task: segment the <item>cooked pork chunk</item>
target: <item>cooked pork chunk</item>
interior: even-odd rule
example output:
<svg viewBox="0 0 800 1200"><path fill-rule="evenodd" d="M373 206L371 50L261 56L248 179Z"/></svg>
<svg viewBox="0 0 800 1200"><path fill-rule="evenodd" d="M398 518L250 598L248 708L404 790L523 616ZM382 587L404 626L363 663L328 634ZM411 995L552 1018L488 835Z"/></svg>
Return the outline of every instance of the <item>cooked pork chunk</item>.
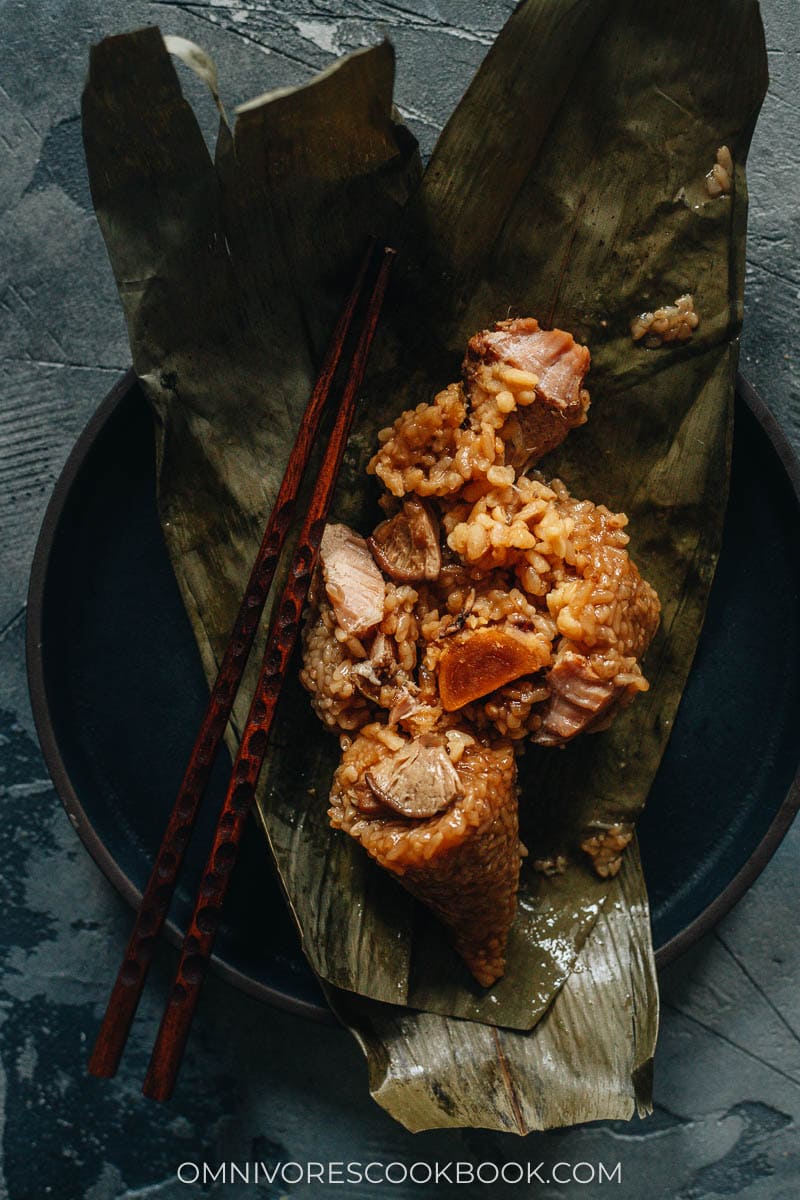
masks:
<svg viewBox="0 0 800 1200"><path fill-rule="evenodd" d="M337 623L345 633L359 636L374 628L383 618L385 587L383 578L373 558L365 539L343 524L326 525L320 549L320 561L327 595L333 608Z"/></svg>
<svg viewBox="0 0 800 1200"><path fill-rule="evenodd" d="M387 807L407 817L424 818L433 816L447 808L455 800L463 796L463 789L458 774L450 760L444 738L433 735L423 735L384 758L366 774L365 779L375 798Z"/></svg>
<svg viewBox="0 0 800 1200"><path fill-rule="evenodd" d="M570 649L559 653L546 678L551 694L541 713L542 725L533 735L533 741L541 745L560 745L593 726L618 702L626 691L625 686L619 686L614 679L604 680L598 676L585 656Z"/></svg>
<svg viewBox="0 0 800 1200"><path fill-rule="evenodd" d="M465 365L465 376L469 394L481 389L486 376L480 368L498 363L537 378L534 402L517 408L506 423L502 434L506 447L506 461L519 471L532 464L562 441L570 429L585 422L590 397L581 385L591 363L588 348L575 342L572 334L562 330L541 330L535 318L524 318L497 322L493 331L481 331L470 340Z"/></svg>

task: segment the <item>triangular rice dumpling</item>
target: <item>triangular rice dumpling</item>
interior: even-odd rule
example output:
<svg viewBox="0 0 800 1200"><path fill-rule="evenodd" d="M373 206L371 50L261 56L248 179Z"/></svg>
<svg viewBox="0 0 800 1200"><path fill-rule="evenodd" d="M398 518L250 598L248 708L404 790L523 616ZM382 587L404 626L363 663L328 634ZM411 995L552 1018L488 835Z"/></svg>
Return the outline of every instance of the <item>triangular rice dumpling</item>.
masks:
<svg viewBox="0 0 800 1200"><path fill-rule="evenodd" d="M391 800L390 788L415 800L437 784L433 756L438 750L445 771L450 761L444 747L429 743L430 756L401 757L406 746L420 743L405 743L386 758L386 739L401 740L395 732L380 725L367 725L346 751L333 779L330 815L333 827L349 833L384 868L443 922L457 951L481 986L490 986L504 972L507 935L516 914L520 856L516 775L513 752L508 742L495 748L470 739L452 772L455 778L451 795L442 795L448 806L442 812L419 821L404 820L404 812L394 820L374 815L368 807L376 791L383 801ZM388 766L391 770L377 783L370 773Z"/></svg>

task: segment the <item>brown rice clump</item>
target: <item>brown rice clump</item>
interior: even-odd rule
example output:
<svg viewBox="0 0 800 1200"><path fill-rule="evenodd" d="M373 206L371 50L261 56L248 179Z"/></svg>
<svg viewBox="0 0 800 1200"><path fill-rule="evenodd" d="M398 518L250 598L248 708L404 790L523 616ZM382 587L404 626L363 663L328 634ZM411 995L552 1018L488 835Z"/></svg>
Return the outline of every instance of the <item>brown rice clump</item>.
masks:
<svg viewBox="0 0 800 1200"><path fill-rule="evenodd" d="M375 709L357 686L353 669L360 660L337 635L337 629L330 604L321 600L305 624L303 663L300 675L301 682L310 693L312 706L319 719L331 730L355 730L371 719Z"/></svg>
<svg viewBox="0 0 800 1200"><path fill-rule="evenodd" d="M384 619L373 633L356 640L337 628L330 606L323 603L306 626L303 678L317 712L329 728L349 731L378 716L412 734L452 719L441 705L439 667L454 647L468 646L470 635L492 629L501 637L514 637L532 668L462 705L458 714L483 730L519 743L539 731L553 703L552 667L578 654L588 673L614 690L610 716L648 686L639 663L659 620L659 601L628 554L627 516L572 496L561 479L546 480L538 471L520 475L504 463L503 424L508 414L535 401L536 378L500 362L482 366L469 362L470 395L461 381L441 391L434 402L406 412L379 435L380 446L367 469L379 476L395 498L417 493L436 507L445 547L439 579L400 585L387 579Z"/></svg>
<svg viewBox="0 0 800 1200"><path fill-rule="evenodd" d="M693 295L685 294L676 299L673 304L640 314L631 322L631 335L634 342L641 340L646 348L653 350L676 341L682 342L690 340L699 324L699 316L695 309Z"/></svg>
<svg viewBox="0 0 800 1200"><path fill-rule="evenodd" d="M416 666L419 631L414 609L419 596L413 587L396 585L387 581L385 585L384 614L382 621L365 639L347 635L337 624L333 609L319 587L303 632L303 662L300 674L301 681L311 695L312 706L323 724L335 731L351 731L359 728L372 719L380 707L389 710L406 690L417 692L411 674Z"/></svg>
<svg viewBox="0 0 800 1200"><path fill-rule="evenodd" d="M513 467L507 466L502 432L507 419L520 408L532 405L536 397L536 375L500 362L471 368L471 391L468 397L464 382L453 383L437 395L432 404L424 403L402 414L392 426L379 432L380 448L368 465L368 473L376 474L390 493L398 497L408 494L443 497L457 492L472 480L496 485L513 483L515 475Z"/></svg>
<svg viewBox="0 0 800 1200"><path fill-rule="evenodd" d="M502 973L505 941L513 916L520 857L514 759L528 740L554 747L607 726L618 711L649 687L639 664L659 621L659 599L629 556L626 515L572 496L565 485L528 467L585 418L590 399L582 386L589 353L562 331L542 331L533 319L505 321L471 339L462 379L401 416L379 435L379 447L368 468L388 489L383 504L390 516L371 543L339 525L322 548L322 571L304 633L302 680L322 721L342 736L343 757L332 788L329 817L440 918L467 965L485 987ZM627 830L586 830L579 846L602 875L616 873Z"/></svg>

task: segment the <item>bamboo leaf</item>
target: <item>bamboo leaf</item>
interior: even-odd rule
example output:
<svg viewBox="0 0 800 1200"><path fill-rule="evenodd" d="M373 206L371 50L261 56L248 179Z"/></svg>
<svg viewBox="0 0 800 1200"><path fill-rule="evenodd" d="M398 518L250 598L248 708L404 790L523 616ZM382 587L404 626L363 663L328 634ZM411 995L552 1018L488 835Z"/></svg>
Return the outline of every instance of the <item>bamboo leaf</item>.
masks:
<svg viewBox="0 0 800 1200"><path fill-rule="evenodd" d="M335 1011L354 1033L368 1061L370 1090L375 1100L412 1132L435 1128L481 1127L519 1134L598 1119L626 1119L651 1112L652 1058L658 1019L658 995L650 943L649 916L636 849L632 848L573 970L550 1010L531 1032L522 1033L371 1002L341 991L330 996Z"/></svg>
<svg viewBox="0 0 800 1200"><path fill-rule="evenodd" d="M260 814L310 962L328 984L332 1002L368 1050L375 1097L410 1128L462 1123L521 1130L646 1110L657 1015L644 884L634 852L617 881L596 880L577 849L587 827L636 819L660 760L693 656L717 557L727 483L731 412L743 278L747 147L766 83L763 36L755 0L675 0L667 9L621 0L525 0L512 15L441 137L421 184L414 140L391 116L393 57L388 45L351 55L302 88L268 94L240 108L232 132L223 124L212 163L156 29L107 40L95 48L84 103L84 130L93 194L128 320L135 365L156 413L159 501L166 541L209 677L213 675L327 335L368 231L400 244L401 254L335 504L338 517L368 531L377 514L362 471L380 426L456 378L468 335L511 312L561 324L589 343L593 354L591 419L541 466L564 477L571 491L630 513L634 556L661 594L665 620L645 666L653 686L608 732L562 752L528 751L523 768L522 826L532 856L562 852L571 859L566 875L547 880L525 867L505 978L487 993L475 988L431 921L347 839L330 832L324 809L338 746L318 726L296 678L286 691L259 800ZM691 289L702 321L690 345L648 351L630 341L630 319ZM722 143L732 148L736 168L733 195L711 200L702 181Z"/></svg>
<svg viewBox="0 0 800 1200"><path fill-rule="evenodd" d="M375 521L362 470L382 424L455 378L469 334L508 312L541 314L581 334L594 351L590 421L541 465L562 475L574 494L589 496L630 514L634 556L663 599L663 624L645 665L653 687L601 737L582 739L561 753L532 748L522 761L522 836L536 857L559 852L573 860L566 876L545 882L523 865L518 919L510 940L507 975L486 994L476 988L432 921L401 922L399 897L387 918L406 940L394 946L390 972L382 956L364 955L362 933L350 924L341 936L345 905L336 879L347 874L353 896L387 885L367 863L354 863L343 846L322 881L318 864L327 835L319 807L297 814L291 788L292 756L273 756L263 806L280 867L292 895L309 871L317 881L299 915L313 967L331 983L377 999L523 1029L534 1026L569 973L608 890L581 865L578 846L588 828L637 818L659 765L693 657L717 558L726 498L746 219L745 155L766 79L756 6L719 0L691 18L689 3L658 13L626 2L611 5L528 0L510 19L442 136L406 217L394 307L388 312L349 466L339 491L338 515L365 530ZM691 289L703 320L691 346L650 352L632 343L629 322L643 308L669 302ZM712 201L702 182L722 141L731 145L738 165L734 197ZM329 779L338 756L322 744L309 776ZM299 689L286 700L292 728L300 721L304 699ZM316 914L331 905L335 930L325 939ZM541 71L530 69L543 45L549 48Z"/></svg>

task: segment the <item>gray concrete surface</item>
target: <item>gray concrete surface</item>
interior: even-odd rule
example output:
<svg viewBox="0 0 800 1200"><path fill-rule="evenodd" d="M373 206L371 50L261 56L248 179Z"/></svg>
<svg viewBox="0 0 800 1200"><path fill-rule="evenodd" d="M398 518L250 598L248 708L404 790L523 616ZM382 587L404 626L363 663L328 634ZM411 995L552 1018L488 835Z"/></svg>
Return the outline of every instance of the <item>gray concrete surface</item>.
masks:
<svg viewBox="0 0 800 1200"><path fill-rule="evenodd" d="M238 1185L183 1186L174 1175L180 1161L373 1159L622 1163L622 1185L513 1188L508 1194L647 1197L689 1200L735 1196L750 1200L793 1200L800 1195L800 949L797 932L800 891L800 825L794 829L754 888L714 933L662 977L664 1017L656 1067L656 1116L646 1123L592 1127L517 1140L483 1133L407 1135L369 1101L362 1058L347 1036L262 1007L212 978L206 988L180 1093L166 1111L143 1101L138 1090L158 1012L150 997L123 1072L112 1085L85 1078L84 1061L113 965L129 929L129 913L78 844L47 778L33 732L23 669L24 602L30 561L44 505L76 435L129 359L121 312L85 182L78 112L89 41L149 22L201 42L216 56L227 104L234 104L268 87L298 82L340 52L389 34L398 50L398 101L426 152L512 5L510 0L197 0L0 0L0 782L0 891L3 917L0 926L0 1200L112 1200L231 1194L244 1197L427 1194L421 1187ZM800 293L800 179L799 175L800 9L796 0L763 0L772 83L755 138L750 173L752 199L742 366L800 448L800 385L794 325ZM483 1184L427 1190L439 1196L504 1194ZM185 88L213 123L210 101L189 78ZM163 992L172 960L167 953L155 971Z"/></svg>

